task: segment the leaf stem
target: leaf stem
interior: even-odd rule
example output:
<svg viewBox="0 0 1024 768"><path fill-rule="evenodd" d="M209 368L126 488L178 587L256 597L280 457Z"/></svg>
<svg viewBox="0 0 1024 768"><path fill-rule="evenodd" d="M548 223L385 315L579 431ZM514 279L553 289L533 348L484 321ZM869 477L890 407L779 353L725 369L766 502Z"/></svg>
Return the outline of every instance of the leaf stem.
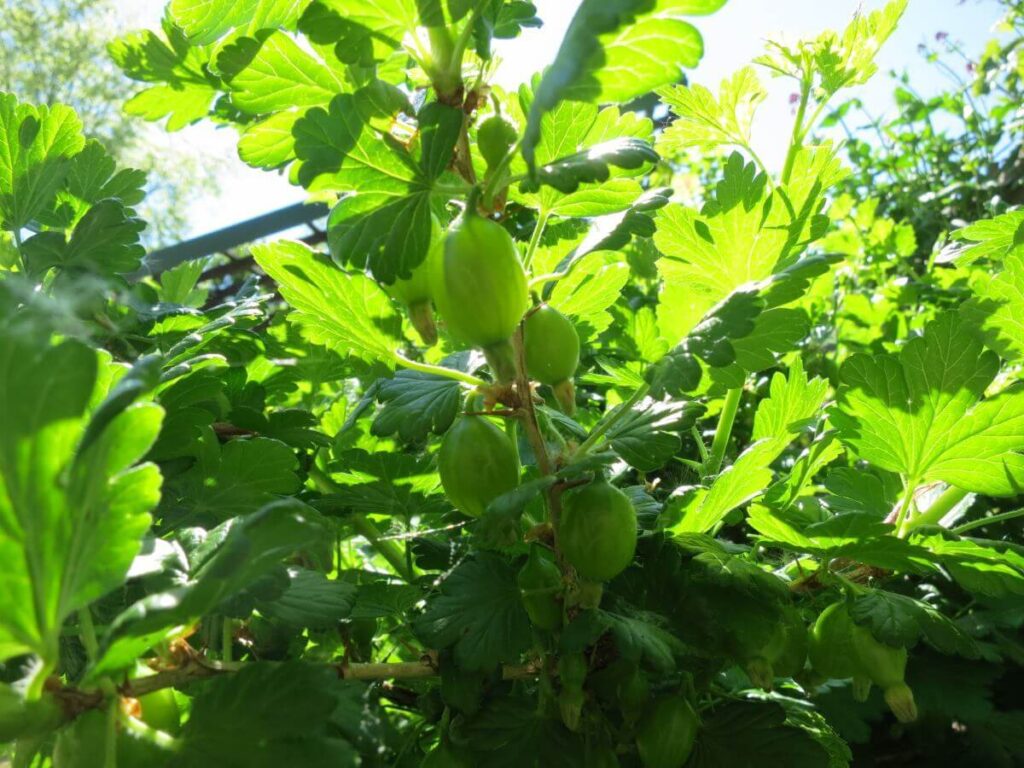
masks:
<svg viewBox="0 0 1024 768"><path fill-rule="evenodd" d="M705 476L717 474L722 465L731 435L742 394L742 388L728 390L720 413L719 419L713 439L708 459L705 463Z"/></svg>
<svg viewBox="0 0 1024 768"><path fill-rule="evenodd" d="M1001 513L969 522L952 528L952 532L959 535L978 528L1019 518L1024 517L1024 508Z"/></svg>
<svg viewBox="0 0 1024 768"><path fill-rule="evenodd" d="M451 379L475 387L488 387L488 382L473 375L453 369L412 360L395 351L395 361L400 366L423 373Z"/></svg>
<svg viewBox="0 0 1024 768"><path fill-rule="evenodd" d="M573 456L573 460L579 460L595 447L600 440L616 422L631 411L632 407L642 400L648 393L650 388L647 383L640 387L626 400L605 416L594 428L583 443L578 447Z"/></svg>
<svg viewBox="0 0 1024 768"><path fill-rule="evenodd" d="M546 227L550 214L546 209L541 209L525 254L523 261L524 268L528 273L535 252Z"/></svg>
<svg viewBox="0 0 1024 768"><path fill-rule="evenodd" d="M357 533L365 538L371 545L391 566L399 576L409 583L416 579L416 570L408 565L403 548L393 540L385 538L377 526L365 515L355 513L347 518ZM309 476L322 491L329 493L336 493L341 488L322 470L316 466L312 466L309 471Z"/></svg>
<svg viewBox="0 0 1024 768"><path fill-rule="evenodd" d="M917 528L926 525L936 525L958 504L966 498L969 492L951 485L941 494L929 508L916 516L906 521L902 527L897 523L897 529L901 535L905 535Z"/></svg>
<svg viewBox="0 0 1024 768"><path fill-rule="evenodd" d="M85 606L77 611L77 615L79 622L79 636L81 640L89 661L94 662L98 659L99 653L99 649L97 637L94 624L89 607Z"/></svg>
<svg viewBox="0 0 1024 768"><path fill-rule="evenodd" d="M803 143L803 125L810 95L810 84L806 79L801 82L801 91L799 104L796 115L790 143L781 177L781 183L785 185L789 183L796 157Z"/></svg>

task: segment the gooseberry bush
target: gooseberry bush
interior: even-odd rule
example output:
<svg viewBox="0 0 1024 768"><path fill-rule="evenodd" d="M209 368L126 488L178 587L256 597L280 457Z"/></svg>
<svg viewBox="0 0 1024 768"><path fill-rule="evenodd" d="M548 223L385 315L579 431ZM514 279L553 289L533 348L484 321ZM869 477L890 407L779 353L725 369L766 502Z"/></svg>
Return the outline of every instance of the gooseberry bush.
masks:
<svg viewBox="0 0 1024 768"><path fill-rule="evenodd" d="M14 766L117 766L849 766L867 744L890 765L924 765L932 753L998 766L1021 765L1024 713L1000 681L1021 681L1024 560L1013 502L1024 479L1022 212L996 200L972 223L928 219L935 250L921 255L914 221L894 220L870 193L872 149L822 140L820 129L852 115L847 91L875 75L875 56L900 21L905 0L856 15L845 30L767 49L714 91L685 79L704 53L699 23L726 0L582 0L552 65L512 92L495 85L495 40L526 48L544 10L522 0L171 0L161 28L112 41L111 57L139 87L125 112L176 129L204 119L238 132L238 156L251 166L281 173L330 208L323 249L290 239L261 242L235 262L192 260L161 272L139 244L143 173L119 169L68 108L0 96L0 734ZM793 128L782 169L766 168L750 144L766 78L783 78L794 92Z"/></svg>

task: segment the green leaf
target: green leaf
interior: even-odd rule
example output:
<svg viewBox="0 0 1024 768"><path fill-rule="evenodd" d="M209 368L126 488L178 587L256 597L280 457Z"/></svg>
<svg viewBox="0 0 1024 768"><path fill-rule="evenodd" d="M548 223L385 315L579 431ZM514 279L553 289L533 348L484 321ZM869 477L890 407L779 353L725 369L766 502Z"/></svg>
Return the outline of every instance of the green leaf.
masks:
<svg viewBox="0 0 1024 768"><path fill-rule="evenodd" d="M256 606L261 615L277 620L290 627L299 628L324 629L332 627L340 620L348 617L354 605L357 587L347 582L328 579L324 573L304 568L288 568L290 583L282 595L270 602L257 602Z"/></svg>
<svg viewBox="0 0 1024 768"><path fill-rule="evenodd" d="M719 100L707 89L696 83L685 86L679 85L659 90L659 97L677 117L659 136L657 145L660 151L673 155L693 146L709 150L722 146L746 147L750 145L752 124L756 110L767 94L754 69L748 66L738 71L729 79L722 81Z"/></svg>
<svg viewBox="0 0 1024 768"><path fill-rule="evenodd" d="M0 226L11 231L21 229L50 206L70 167L71 158L83 149L85 142L82 132L82 124L71 108L59 104L49 107L36 107L19 103L14 94L0 93Z"/></svg>
<svg viewBox="0 0 1024 768"><path fill-rule="evenodd" d="M216 95L216 91L207 85L180 84L182 85L157 85L143 90L124 103L124 109L127 114L147 120L155 122L167 117L166 130L172 132L177 131L200 120L208 115Z"/></svg>
<svg viewBox="0 0 1024 768"><path fill-rule="evenodd" d="M978 650L973 640L948 618L935 608L911 597L882 590L871 590L857 596L850 607L850 614L856 623L867 627L876 639L894 647L911 648L922 638L941 652L951 654L955 653L970 658L977 657Z"/></svg>
<svg viewBox="0 0 1024 768"><path fill-rule="evenodd" d="M643 472L651 472L661 468L673 458L681 448L679 434L691 428L703 411L703 407L693 402L661 401L646 398L633 407L625 417L620 418L606 435L610 447L631 466Z"/></svg>
<svg viewBox="0 0 1024 768"><path fill-rule="evenodd" d="M392 302L380 287L364 274L346 272L322 255L295 241L279 241L253 247L253 255L259 265L278 285L283 297L295 311L298 322L311 342L323 345L344 356L353 355L367 362L382 362L390 367L394 365L396 341L400 332L401 319L396 313ZM387 329L393 329L394 335L387 335Z"/></svg>
<svg viewBox="0 0 1024 768"><path fill-rule="evenodd" d="M705 716L691 757L687 764L696 768L731 768L735 766L784 765L788 768L830 768L829 755L808 733L798 728L786 725L786 712L778 703L732 701L719 706Z"/></svg>
<svg viewBox="0 0 1024 768"><path fill-rule="evenodd" d="M489 553L477 553L457 566L441 584L440 594L429 601L424 614L414 621L414 631L430 647L439 649L453 646L455 658L460 668L468 670L489 670L501 663L514 663L529 646L531 634L529 621L521 602L514 571L504 559Z"/></svg>
<svg viewBox="0 0 1024 768"><path fill-rule="evenodd" d="M753 330L749 335L730 341L737 360L725 367L712 367L710 373L713 381L729 388L741 388L748 374L761 372L775 365L779 355L793 350L810 333L810 321L805 309L780 307L762 312L755 321Z"/></svg>
<svg viewBox="0 0 1024 768"><path fill-rule="evenodd" d="M328 104L334 96L345 90L345 86L337 74L320 60L302 48L285 32L275 32L261 42L258 51L245 68L231 79L232 101L238 108L253 114L263 114L296 107L312 107Z"/></svg>
<svg viewBox="0 0 1024 768"><path fill-rule="evenodd" d="M953 314L944 314L928 325L923 336L908 341L899 354L851 356L841 367L837 405L830 416L842 441L860 457L883 469L903 474L911 486L942 480L963 489L993 495L1015 495L1024 481L1024 460L1016 451L1024 447L1024 395L1013 388L983 400L982 396L999 369L996 355L985 350L969 328Z"/></svg>
<svg viewBox="0 0 1024 768"><path fill-rule="evenodd" d="M763 302L754 291L736 291L710 309L699 323L692 328L684 340L645 372L645 379L651 384L653 397L661 397L664 392L678 397L697 388L702 378L702 371L698 358L713 366L728 366L736 360L736 353L731 341L749 335L755 327L755 321L763 306Z"/></svg>
<svg viewBox="0 0 1024 768"><path fill-rule="evenodd" d="M433 184L443 176L452 156L462 123L462 111L436 102L426 105L418 115L422 149L418 161L393 140L384 140L366 126L352 109L335 113L335 106L345 101L343 96L331 104L330 135L338 165L337 172L319 175L310 185L310 189L349 193L332 209L328 222L328 242L332 253L339 262L369 268L378 280L390 284L397 278L407 278L426 257L431 241ZM321 111L315 110L296 125L296 131ZM298 156L303 159L303 143L297 143Z"/></svg>
<svg viewBox="0 0 1024 768"><path fill-rule="evenodd" d="M265 768L294 762L312 768L339 768L360 765L359 755L332 727L331 719L338 705L339 683L336 673L324 666L290 661L281 664L251 663L238 672L212 679L193 700L191 715L181 734L180 760L187 765L242 765Z"/></svg>
<svg viewBox="0 0 1024 768"><path fill-rule="evenodd" d="M359 48L363 42L372 43L373 53L372 58L383 59L393 50L401 47L405 34L415 34L420 23L418 8L420 4L417 0L319 0L325 7L340 14L346 24L348 37L342 41L348 47Z"/></svg>
<svg viewBox="0 0 1024 768"><path fill-rule="evenodd" d="M979 270L983 274L972 286L974 296L961 306L960 313L964 320L977 329L988 347L1008 361L1017 361L1024 357L1024 253L1009 252L1003 259L1003 271L992 277Z"/></svg>
<svg viewBox="0 0 1024 768"><path fill-rule="evenodd" d="M171 0L169 7L171 17L195 45L205 45L215 42L230 30L236 29L245 34L250 34L261 29L293 28L302 12L311 0Z"/></svg>
<svg viewBox="0 0 1024 768"><path fill-rule="evenodd" d="M568 275L557 282L548 298L549 304L574 320L581 330L590 334L600 333L611 325L612 317L606 309L616 302L629 279L630 270L619 254L600 251L588 253L573 265Z"/></svg>
<svg viewBox="0 0 1024 768"><path fill-rule="evenodd" d="M790 368L788 377L779 372L772 377L768 397L760 402L757 409L752 437L754 441L766 438L782 438L789 439L815 426L829 388L827 380L815 377L809 380L803 369L802 363L798 357Z"/></svg>
<svg viewBox="0 0 1024 768"><path fill-rule="evenodd" d="M430 433L441 435L450 427L460 408L462 389L456 380L433 374L410 370L401 370L391 379L383 380L377 393L377 398L383 405L373 422L371 430L374 435L389 436L397 433L403 442L417 442L425 440ZM466 371L472 358L468 353L457 353L442 360L443 366Z"/></svg>
<svg viewBox="0 0 1024 768"><path fill-rule="evenodd" d="M278 112L261 121L253 123L246 127L240 137L238 144L239 157L247 164L258 168L271 169L283 166L295 159L296 143L293 131L295 124L303 115L302 111L295 110Z"/></svg>
<svg viewBox="0 0 1024 768"><path fill-rule="evenodd" d="M393 616L402 616L412 609L422 596L421 590L417 586L410 585L376 582L358 585L355 603L350 614L351 619L383 618Z"/></svg>
<svg viewBox="0 0 1024 768"><path fill-rule="evenodd" d="M31 652L40 656L48 670L56 663L61 625L68 616L121 584L151 523L149 512L159 501L161 476L154 464L135 465L153 443L160 428L162 409L149 403L132 406L107 419L105 426L83 450L78 450L92 413L124 369L99 359L96 352L73 340L54 346L7 329L0 336L0 476L0 556L6 565L0 574L0 659Z"/></svg>
<svg viewBox="0 0 1024 768"><path fill-rule="evenodd" d="M844 513L800 530L781 516L755 504L748 513L748 523L767 540L789 550L818 556L824 559L841 558L889 570L917 573L935 572L928 549L910 543L893 535L893 525L885 523L874 515L856 512Z"/></svg>
<svg viewBox="0 0 1024 768"><path fill-rule="evenodd" d="M176 492L178 500L164 504L190 520L217 521L251 512L278 496L294 492L300 484L296 472L298 465L294 452L282 442L266 438L233 440L221 446L211 435L207 440L200 459L193 468L175 479L169 490Z"/></svg>
<svg viewBox="0 0 1024 768"><path fill-rule="evenodd" d="M773 473L770 467L791 441L809 426L817 416L828 390L827 381L816 378L809 381L798 361L791 369L788 379L778 372L772 380L770 396L760 403L755 421L754 442L725 470L715 479L711 486L678 496L671 501L667 513L672 531L704 533L711 530L731 511L761 494L771 484Z"/></svg>
<svg viewBox="0 0 1024 768"><path fill-rule="evenodd" d="M38 217L39 221L54 228L65 229L72 227L92 206L108 198L116 199L127 207L134 206L143 200L145 193L146 174L140 170L126 169L118 170L115 161L97 140L89 140L83 149L71 159L64 185L57 193L55 206L52 212L45 212Z"/></svg>
<svg viewBox="0 0 1024 768"><path fill-rule="evenodd" d="M323 540L326 530L315 518L311 509L297 501L289 499L271 504L252 514L227 521L208 533L200 530L202 544L191 556L189 580L185 584L165 592L152 594L135 603L114 619L101 643L101 653L89 674L92 679L132 666L136 658L158 643L174 637L226 600L246 589L263 575L280 568L281 562L303 548L315 546Z"/></svg>
<svg viewBox="0 0 1024 768"><path fill-rule="evenodd" d="M536 697L506 695L491 698L480 712L466 724L465 730L469 745L476 757L476 764L496 768L582 768L585 764L583 740L566 729L559 720L537 711Z"/></svg>
<svg viewBox="0 0 1024 768"><path fill-rule="evenodd" d="M967 538L962 538L944 532L939 534L913 535L910 540L914 543L926 548L961 586L970 591L984 595L999 598L1024 595L1024 554L1007 544L999 542L984 542Z"/></svg>
<svg viewBox="0 0 1024 768"><path fill-rule="evenodd" d="M866 83L877 71L876 57L882 46L895 30L907 6L907 0L892 0L882 9L865 14L857 13L840 37L832 33L826 33L818 39L814 57L823 87L830 96L843 88Z"/></svg>
<svg viewBox="0 0 1024 768"><path fill-rule="evenodd" d="M567 195L576 191L582 183L608 182L611 167L635 170L658 161L658 155L647 142L636 138L620 138L593 146L539 167L535 176L522 182L521 189L525 192L537 191L541 185L549 186ZM572 204L577 201L564 202L555 209L562 215L572 215ZM630 200L613 210L620 210L628 206ZM634 199L639 195L640 189L637 184Z"/></svg>
<svg viewBox="0 0 1024 768"><path fill-rule="evenodd" d="M553 212L563 205L568 206L560 215L568 215L576 202L595 200L593 182L619 181L623 177L638 177L657 157L650 145L653 133L653 123L649 118L614 107L598 108L595 104L567 101L559 104L543 116L541 138L535 149L535 160L540 169L538 173L551 183L541 184L541 178L527 179L512 196L544 211ZM519 88L517 106L523 115L530 113L536 93L525 83ZM525 175L528 169L523 161L516 159L512 171ZM621 197L621 191L631 188L625 185L615 185L622 187L614 197ZM587 158L592 151L597 156L593 162ZM588 183L581 189L575 189L581 183Z"/></svg>
<svg viewBox="0 0 1024 768"><path fill-rule="evenodd" d="M664 283L657 312L663 335L672 342L682 339L713 306L744 285L768 280L796 265L801 252L824 231L825 222L819 214L824 191L843 177L831 147L816 147L799 152L790 184L769 191L766 176L734 152L727 161L724 177L715 188L714 197L699 211L681 206L668 206L658 212L655 243L664 256L658 262L658 271ZM793 289L806 285L807 273L802 269L770 290L766 297L769 307L794 300Z"/></svg>
<svg viewBox="0 0 1024 768"><path fill-rule="evenodd" d="M778 439L765 439L751 445L739 456L733 464L716 477L710 488L702 488L671 498L665 513L671 531L678 532L707 532L714 528L728 513L760 495L770 485L773 475L769 467L786 444Z"/></svg>
<svg viewBox="0 0 1024 768"><path fill-rule="evenodd" d="M578 190L564 196L555 203L549 212L554 215L570 218L581 218L611 215L629 209L643 193L643 189L638 182L632 179L611 179L597 187ZM582 181L596 180L581 178Z"/></svg>
<svg viewBox="0 0 1024 768"><path fill-rule="evenodd" d="M137 218L118 200L106 199L94 204L76 224L69 240L61 233L53 231L40 232L24 242L24 252L28 270L38 276L55 267L63 271L85 272L104 275L132 272L138 268L146 251L138 238L146 223Z"/></svg>
<svg viewBox="0 0 1024 768"><path fill-rule="evenodd" d="M167 130L177 130L207 115L218 93L218 82L209 71L210 51L190 45L179 28L164 21L164 38L151 31L131 33L110 43L107 49L115 63L133 80L154 84L138 93L125 104L125 111L149 120L159 120L168 115Z"/></svg>
<svg viewBox="0 0 1024 768"><path fill-rule="evenodd" d="M428 457L395 453L367 453L361 450L350 450L339 454L338 468L332 467L332 478L341 486L333 494L324 498L331 506L366 514L380 514L407 517L429 510L440 503L438 496L428 502L423 495L434 490L437 484L436 475Z"/></svg>
<svg viewBox="0 0 1024 768"><path fill-rule="evenodd" d="M715 12L724 4L723 0L584 0L572 20L553 63L542 79L529 115L523 143L523 154L532 170L535 160L534 150L541 136L541 118L561 101L606 102L625 102L680 79L684 67L696 67L703 54L703 41L698 31L682 17Z"/></svg>
<svg viewBox="0 0 1024 768"><path fill-rule="evenodd" d="M953 232L950 237L960 244L943 253L944 261L954 261L959 266L967 266L980 259L998 262L1008 256L1021 253L1020 247L1024 242L1024 210L1015 210L990 219L983 219Z"/></svg>

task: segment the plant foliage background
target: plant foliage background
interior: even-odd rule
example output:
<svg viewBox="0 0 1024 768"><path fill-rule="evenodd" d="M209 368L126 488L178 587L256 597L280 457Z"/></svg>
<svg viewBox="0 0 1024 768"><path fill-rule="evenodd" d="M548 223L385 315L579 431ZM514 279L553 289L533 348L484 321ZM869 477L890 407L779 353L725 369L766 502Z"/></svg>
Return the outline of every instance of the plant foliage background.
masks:
<svg viewBox="0 0 1024 768"><path fill-rule="evenodd" d="M772 41L716 90L684 81L703 53L699 24L725 0L583 0L552 67L512 94L489 85L492 44L541 23L542 10L521 0L171 0L162 27L111 41L109 55L139 87L125 102L127 114L175 127L206 119L238 131L240 158L291 180L332 205L323 253L293 240L256 244L252 274L192 262L141 280L143 173L118 166L70 107L0 95L0 741L14 765L515 765L1021 765L1024 562L1018 497L1024 477L1024 356L1019 61L1024 5L1004 1L1006 36L983 52L970 74L930 99L897 81L895 119L864 117L846 90L875 76L874 56L899 22L905 0L864 11L845 29L788 45ZM440 343L426 347L393 295L467 207L493 219L514 239L533 296L569 318L583 345L568 416L564 389L530 385L517 329L515 376L502 382L493 356L458 343L440 317ZM558 543L563 504L600 474L624 492L635 510L639 537L630 566L601 586L581 577ZM509 434L523 470L517 484L473 519L455 509L438 478L438 447L456 420L488 419ZM839 603L862 641L906 656L916 718L893 704L886 675L831 670L841 647L805 664L807 630L827 607ZM764 168L749 142L767 78L787 78L797 96L784 168ZM694 744L659 763L650 755L667 696L696 712ZM524 587L523 567L539 556L558 574L548 591ZM496 147L478 131L495 114L515 128ZM928 56L949 70L965 53L942 39ZM841 124L849 140L829 144L817 132ZM483 470L471 456L458 467L468 477ZM538 599L556 612L539 622Z"/></svg>

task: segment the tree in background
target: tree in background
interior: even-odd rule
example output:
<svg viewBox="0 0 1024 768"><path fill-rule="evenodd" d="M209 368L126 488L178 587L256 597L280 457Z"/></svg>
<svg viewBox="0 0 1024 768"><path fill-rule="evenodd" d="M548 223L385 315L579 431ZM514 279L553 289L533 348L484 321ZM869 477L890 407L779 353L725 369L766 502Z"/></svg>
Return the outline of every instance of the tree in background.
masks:
<svg viewBox="0 0 1024 768"><path fill-rule="evenodd" d="M207 158L172 150L163 134L141 122L124 116L122 109L126 87L125 77L111 60L105 46L120 24L110 0L38 0L32 3L7 6L0 16L0 81L5 89L25 101L37 104L65 103L73 107L81 119L87 136L98 139L120 164L146 170L148 197L139 207L141 216L150 223L145 235L150 245L172 242L184 233L186 226L186 206L194 191L201 187L208 191L216 181Z"/></svg>

